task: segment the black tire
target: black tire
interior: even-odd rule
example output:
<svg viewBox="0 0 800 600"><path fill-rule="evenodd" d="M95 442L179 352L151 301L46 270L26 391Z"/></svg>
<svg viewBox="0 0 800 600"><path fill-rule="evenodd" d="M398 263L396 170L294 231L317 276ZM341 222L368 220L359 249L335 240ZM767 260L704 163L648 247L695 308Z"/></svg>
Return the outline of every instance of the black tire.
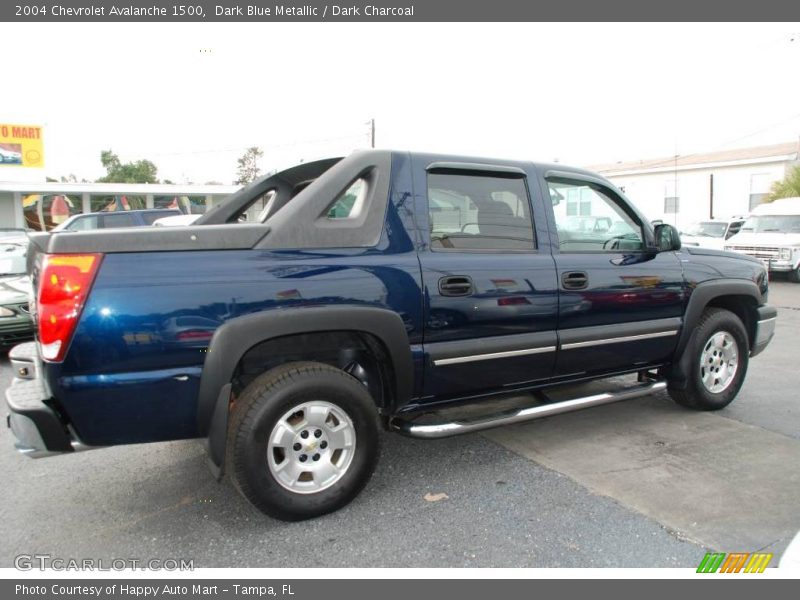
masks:
<svg viewBox="0 0 800 600"><path fill-rule="evenodd" d="M343 371L322 363L297 362L278 367L256 378L236 400L229 424L227 454L227 471L235 487L258 509L270 516L287 521L295 521L316 517L339 509L354 499L368 482L376 466L379 454L379 441L377 411L371 395L359 381ZM333 405L348 418L355 437L355 448L342 475L330 486L320 490L302 493L290 490L275 477L269 457L269 439L278 423L289 411L310 401ZM294 460L298 457L289 450L286 460ZM308 468L314 467L309 457ZM298 430L317 426L301 426Z"/></svg>
<svg viewBox="0 0 800 600"><path fill-rule="evenodd" d="M797 266L799 267L793 270L788 273L788 280L791 282L796 283L800 283L800 266Z"/></svg>
<svg viewBox="0 0 800 600"><path fill-rule="evenodd" d="M684 351L688 356L688 380L686 389L668 388L669 394L676 403L691 409L707 411L722 409L732 402L737 395L744 381L749 361L749 349L747 332L739 317L730 311L718 308L707 308L702 315L696 328ZM703 376L709 366L701 367L701 362L705 348L714 349L709 344L714 336L720 333L731 335L736 344L738 356L736 370L726 387L718 392L711 391L703 382ZM711 380L714 381L712 364ZM718 372L720 367L716 367Z"/></svg>

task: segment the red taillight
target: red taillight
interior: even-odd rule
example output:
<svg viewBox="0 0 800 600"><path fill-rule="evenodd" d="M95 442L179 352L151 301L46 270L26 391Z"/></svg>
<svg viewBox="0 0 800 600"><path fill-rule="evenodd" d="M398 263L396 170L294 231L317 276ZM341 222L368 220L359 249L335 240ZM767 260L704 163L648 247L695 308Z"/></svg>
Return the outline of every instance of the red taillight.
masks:
<svg viewBox="0 0 800 600"><path fill-rule="evenodd" d="M213 332L205 330L186 330L176 334L176 340L181 341L189 341L206 340L210 340L213 335Z"/></svg>
<svg viewBox="0 0 800 600"><path fill-rule="evenodd" d="M88 254L72 255L46 255L40 272L37 303L38 325L42 356L46 361L62 361L87 296L102 258L102 254Z"/></svg>

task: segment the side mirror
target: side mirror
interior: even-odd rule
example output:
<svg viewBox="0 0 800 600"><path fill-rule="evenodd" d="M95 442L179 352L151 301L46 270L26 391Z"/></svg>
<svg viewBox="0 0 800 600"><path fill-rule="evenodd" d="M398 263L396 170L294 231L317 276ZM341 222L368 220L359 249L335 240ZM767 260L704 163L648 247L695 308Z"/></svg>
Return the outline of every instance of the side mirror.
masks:
<svg viewBox="0 0 800 600"><path fill-rule="evenodd" d="M680 234L674 226L668 224L660 223L655 226L654 232L657 250L660 252L675 251L680 250L681 246Z"/></svg>

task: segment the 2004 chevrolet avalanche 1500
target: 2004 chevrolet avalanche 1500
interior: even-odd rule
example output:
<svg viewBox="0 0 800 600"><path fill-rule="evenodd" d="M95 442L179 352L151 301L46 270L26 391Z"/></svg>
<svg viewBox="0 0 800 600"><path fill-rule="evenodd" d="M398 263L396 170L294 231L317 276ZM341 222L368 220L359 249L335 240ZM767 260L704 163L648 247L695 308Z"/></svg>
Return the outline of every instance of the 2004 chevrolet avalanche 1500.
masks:
<svg viewBox="0 0 800 600"><path fill-rule="evenodd" d="M308 518L337 509L353 499L366 484L378 459L379 427L416 437L438 438L629 398L666 388L678 404L698 410L718 410L732 401L741 387L751 357L763 350L773 335L777 311L767 305L768 280L764 265L750 257L702 248L682 248L674 227L650 224L613 184L592 173L559 165L373 150L300 165L254 182L187 227L33 234L28 259L36 290L37 341L19 346L10 353L17 378L6 394L11 424L21 451L36 457L92 447L206 437L210 464L217 477L226 472L239 490L260 510L282 519ZM627 374L638 373L638 383L624 390L553 401L546 392L563 384ZM484 410L480 417L431 419L431 414L470 404ZM591 232L575 226L574 214L594 216ZM528 401L509 412L507 399Z"/></svg>

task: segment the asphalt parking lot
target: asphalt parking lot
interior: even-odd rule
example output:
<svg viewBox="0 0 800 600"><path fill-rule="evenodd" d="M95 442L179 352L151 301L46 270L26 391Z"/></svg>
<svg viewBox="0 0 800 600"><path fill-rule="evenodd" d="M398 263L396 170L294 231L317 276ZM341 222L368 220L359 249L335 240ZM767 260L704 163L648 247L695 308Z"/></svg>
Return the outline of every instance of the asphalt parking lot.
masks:
<svg viewBox="0 0 800 600"><path fill-rule="evenodd" d="M11 567L18 554L47 554L62 558L193 559L196 567L695 567L708 550L727 552L769 551L779 555L800 527L800 369L800 286L779 280L772 283L770 302L780 311L776 335L768 350L751 362L747 380L736 402L718 413L697 413L675 406L665 393L479 434L436 441L413 440L390 434L383 435L383 456L372 482L353 504L332 515L301 523L284 523L262 516L226 483L218 484L207 471L202 443L193 441L118 447L35 461L15 454L10 430L0 428L0 540L0 567ZM7 359L0 366L0 387L5 388L11 377Z"/></svg>

